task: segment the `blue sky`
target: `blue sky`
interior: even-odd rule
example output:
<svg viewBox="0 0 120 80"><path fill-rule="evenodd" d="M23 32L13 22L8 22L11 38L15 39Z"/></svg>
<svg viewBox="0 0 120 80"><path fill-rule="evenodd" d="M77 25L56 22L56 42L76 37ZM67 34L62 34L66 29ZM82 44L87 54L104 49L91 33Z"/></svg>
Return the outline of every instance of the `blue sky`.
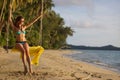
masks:
<svg viewBox="0 0 120 80"><path fill-rule="evenodd" d="M71 27L75 32L73 36L72 37L68 37L67 42L67 43L75 45L80 45L93 46L97 46L112 45L120 47L120 0L53 0L55 7L53 8L56 12L60 14L60 16L64 18L65 24L66 25Z"/></svg>

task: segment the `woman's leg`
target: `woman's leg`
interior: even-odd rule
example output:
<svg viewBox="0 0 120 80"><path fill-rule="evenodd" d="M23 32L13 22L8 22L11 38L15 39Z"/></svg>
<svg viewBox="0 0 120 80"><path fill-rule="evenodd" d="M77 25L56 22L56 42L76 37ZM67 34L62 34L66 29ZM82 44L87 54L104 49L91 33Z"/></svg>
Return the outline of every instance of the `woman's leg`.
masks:
<svg viewBox="0 0 120 80"><path fill-rule="evenodd" d="M25 51L26 55L26 57L29 67L29 72L32 73L32 69L30 56L29 51L29 47L28 43L25 43L24 46Z"/></svg>
<svg viewBox="0 0 120 80"><path fill-rule="evenodd" d="M22 60L24 67L24 72L25 74L29 71L27 71L27 67L25 61L26 57L25 54L25 50L22 44L17 43L16 46L16 48L20 50L22 54Z"/></svg>

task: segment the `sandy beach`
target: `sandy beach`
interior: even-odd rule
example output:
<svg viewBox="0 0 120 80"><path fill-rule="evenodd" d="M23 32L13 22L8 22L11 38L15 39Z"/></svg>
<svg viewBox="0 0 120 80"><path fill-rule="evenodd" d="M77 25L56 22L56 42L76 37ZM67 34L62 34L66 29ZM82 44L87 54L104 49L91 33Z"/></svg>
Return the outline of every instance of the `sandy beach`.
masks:
<svg viewBox="0 0 120 80"><path fill-rule="evenodd" d="M33 65L33 69L34 73L31 75L24 75L23 70L23 65L21 60L19 56L19 54L15 53L11 53L11 51L8 52L10 53L6 53L6 51L4 49L0 48L0 80L120 80L120 74L109 70L103 69L94 65L84 62L80 61L76 61L72 59L68 58L62 55L65 54L70 54L74 52L70 50L45 50L40 59L40 62L38 66Z"/></svg>

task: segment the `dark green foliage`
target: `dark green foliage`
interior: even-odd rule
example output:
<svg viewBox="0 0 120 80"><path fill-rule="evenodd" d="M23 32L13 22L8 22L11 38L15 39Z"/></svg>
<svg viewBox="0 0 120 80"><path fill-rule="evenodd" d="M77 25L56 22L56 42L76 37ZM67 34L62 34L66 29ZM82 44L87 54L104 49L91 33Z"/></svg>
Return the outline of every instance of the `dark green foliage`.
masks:
<svg viewBox="0 0 120 80"><path fill-rule="evenodd" d="M10 28L9 35L9 40L8 38L9 42L10 47L13 47L15 44L15 37L14 33Z"/></svg>
<svg viewBox="0 0 120 80"><path fill-rule="evenodd" d="M31 31L27 33L26 37L30 46L36 46L40 44L40 39L39 32L36 30L31 30Z"/></svg>

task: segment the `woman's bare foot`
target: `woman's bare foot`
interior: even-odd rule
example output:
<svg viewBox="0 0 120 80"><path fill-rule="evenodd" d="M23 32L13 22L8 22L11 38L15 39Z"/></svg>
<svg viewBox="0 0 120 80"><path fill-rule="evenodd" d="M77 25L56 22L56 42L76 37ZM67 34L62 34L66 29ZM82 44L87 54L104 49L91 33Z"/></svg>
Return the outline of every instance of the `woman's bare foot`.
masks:
<svg viewBox="0 0 120 80"><path fill-rule="evenodd" d="M26 65L24 68L24 74L25 76L28 72Z"/></svg>
<svg viewBox="0 0 120 80"><path fill-rule="evenodd" d="M31 73L32 75L33 72L31 67L29 67L29 73Z"/></svg>

